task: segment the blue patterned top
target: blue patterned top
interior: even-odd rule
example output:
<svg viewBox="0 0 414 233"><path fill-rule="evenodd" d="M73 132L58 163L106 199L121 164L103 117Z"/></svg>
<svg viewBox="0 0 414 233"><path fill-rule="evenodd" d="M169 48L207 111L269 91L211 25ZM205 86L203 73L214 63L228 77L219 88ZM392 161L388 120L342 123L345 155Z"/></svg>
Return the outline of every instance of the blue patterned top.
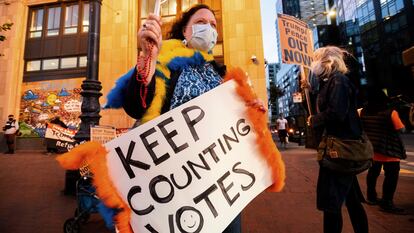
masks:
<svg viewBox="0 0 414 233"><path fill-rule="evenodd" d="M184 68L178 78L176 86L174 90L173 96L171 100L171 104L170 109L173 109L185 103L194 98L199 96L208 91L216 87L222 83L222 79L220 75L216 72L213 66L209 63L205 63L204 65L192 66L188 66Z"/></svg>

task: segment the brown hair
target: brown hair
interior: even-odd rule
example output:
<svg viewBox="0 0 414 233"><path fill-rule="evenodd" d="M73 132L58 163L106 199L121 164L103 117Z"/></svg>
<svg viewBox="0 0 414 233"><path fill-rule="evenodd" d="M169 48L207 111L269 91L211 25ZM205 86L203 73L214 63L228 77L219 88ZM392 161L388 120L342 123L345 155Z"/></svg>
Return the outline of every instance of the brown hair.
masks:
<svg viewBox="0 0 414 233"><path fill-rule="evenodd" d="M213 10L207 5L203 4L196 4L182 14L180 18L179 16L174 23L171 29L171 30L168 34L168 39L175 39L184 40L185 38L183 32L183 30L187 25L190 19L198 10L203 9L207 9L211 11L214 14Z"/></svg>

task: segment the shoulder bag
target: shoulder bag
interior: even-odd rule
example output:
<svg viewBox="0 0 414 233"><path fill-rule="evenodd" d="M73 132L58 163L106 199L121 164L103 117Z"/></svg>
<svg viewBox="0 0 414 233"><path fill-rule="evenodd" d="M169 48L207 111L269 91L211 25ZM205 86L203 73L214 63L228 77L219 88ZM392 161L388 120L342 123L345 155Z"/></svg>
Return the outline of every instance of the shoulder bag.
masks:
<svg viewBox="0 0 414 233"><path fill-rule="evenodd" d="M321 167L324 167L334 172L346 174L355 175L360 173L368 169L372 164L372 158L374 153L372 145L365 133L364 132L359 140L340 139L336 137L324 135L318 147L318 160Z"/></svg>

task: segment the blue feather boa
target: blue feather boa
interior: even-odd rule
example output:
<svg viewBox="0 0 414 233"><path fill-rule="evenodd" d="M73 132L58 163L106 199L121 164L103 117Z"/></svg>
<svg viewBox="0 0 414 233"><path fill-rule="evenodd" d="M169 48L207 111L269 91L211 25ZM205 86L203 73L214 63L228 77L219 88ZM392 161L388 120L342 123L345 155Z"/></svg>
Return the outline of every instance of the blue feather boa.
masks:
<svg viewBox="0 0 414 233"><path fill-rule="evenodd" d="M130 79L133 75L135 71L135 67L132 69L127 73L122 76L117 80L114 88L108 93L107 98L107 102L104 106L103 108L106 109L117 109L122 108L125 98L125 94L128 87L128 83Z"/></svg>

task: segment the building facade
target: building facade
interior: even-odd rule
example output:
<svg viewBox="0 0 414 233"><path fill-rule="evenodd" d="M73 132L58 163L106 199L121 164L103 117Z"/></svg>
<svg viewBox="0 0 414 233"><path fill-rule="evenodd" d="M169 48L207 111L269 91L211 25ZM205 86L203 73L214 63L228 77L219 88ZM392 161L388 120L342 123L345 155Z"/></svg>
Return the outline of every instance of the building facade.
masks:
<svg viewBox="0 0 414 233"><path fill-rule="evenodd" d="M0 0L0 23L13 22L12 30L5 33L8 39L0 44L0 49L5 56L0 57L0 98L0 120L5 121L8 114L19 116L19 120L27 128L32 130L32 136L41 136L45 128L45 122L57 114L74 129L79 125L79 117L81 104L80 85L86 76L87 54L87 43L89 23L89 3L85 0L30 0L18 1ZM196 3L204 3L212 7L218 20L219 41L213 53L218 61L223 63L229 67L242 67L248 74L259 97L267 101L261 26L260 1L248 0L169 0L162 6L161 13L163 20L163 33L167 33L174 17ZM155 0L138 1L134 0L103 0L101 7L101 27L100 40L99 79L102 83L102 92L104 97L115 84L115 80L135 65L138 49L136 35L139 27L153 7ZM121 110L102 110L100 124L124 128L132 125L134 121ZM256 56L258 62L254 63L250 59L252 55ZM105 97L100 99L101 104L105 103Z"/></svg>

